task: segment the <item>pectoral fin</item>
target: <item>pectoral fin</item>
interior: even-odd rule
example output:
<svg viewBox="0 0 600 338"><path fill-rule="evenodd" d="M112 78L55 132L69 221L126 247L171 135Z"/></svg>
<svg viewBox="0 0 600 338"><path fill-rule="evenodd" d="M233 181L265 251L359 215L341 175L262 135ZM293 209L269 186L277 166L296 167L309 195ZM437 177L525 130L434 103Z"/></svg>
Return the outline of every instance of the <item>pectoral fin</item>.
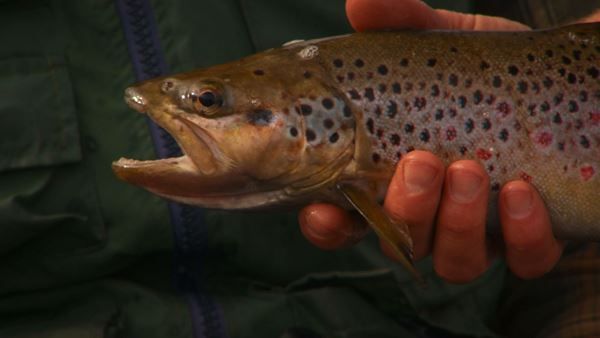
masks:
<svg viewBox="0 0 600 338"><path fill-rule="evenodd" d="M405 222L396 222L391 219L377 202L371 199L367 193L361 189L353 185L349 184L340 183L336 186L346 198L362 216L376 233L380 239L384 240L394 252L402 265L420 282L423 283L423 279L415 268L413 260L413 245L408 226Z"/></svg>

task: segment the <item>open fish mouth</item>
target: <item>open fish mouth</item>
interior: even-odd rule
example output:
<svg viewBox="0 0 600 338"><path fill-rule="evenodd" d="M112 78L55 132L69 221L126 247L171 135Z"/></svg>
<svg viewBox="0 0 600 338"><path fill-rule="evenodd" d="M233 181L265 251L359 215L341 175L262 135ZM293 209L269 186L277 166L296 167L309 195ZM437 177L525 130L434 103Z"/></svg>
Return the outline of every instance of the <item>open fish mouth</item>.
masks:
<svg viewBox="0 0 600 338"><path fill-rule="evenodd" d="M151 108L146 98L140 94L134 86L125 90L125 101L132 108L138 112L146 115L158 125L163 128L171 135L182 151L183 155L174 157L150 160L140 160L128 158L122 158L112 163L112 169L119 178L129 183L140 186L162 196L170 198L190 198L213 195L236 191L242 188L247 188L247 182L241 182L225 172L230 166L231 161L222 153L213 137L204 129L188 119L174 107L163 108L159 110Z"/></svg>

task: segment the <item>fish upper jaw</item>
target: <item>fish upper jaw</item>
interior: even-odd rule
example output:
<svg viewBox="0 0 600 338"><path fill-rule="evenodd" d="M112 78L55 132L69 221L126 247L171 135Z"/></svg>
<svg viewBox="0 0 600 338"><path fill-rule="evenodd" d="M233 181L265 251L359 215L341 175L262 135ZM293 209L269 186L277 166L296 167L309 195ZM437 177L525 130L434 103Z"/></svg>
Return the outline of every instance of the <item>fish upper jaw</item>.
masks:
<svg viewBox="0 0 600 338"><path fill-rule="evenodd" d="M128 106L133 109L140 113L145 113L147 108L147 102L146 98L142 95L137 88L133 87L128 87L124 93L124 99Z"/></svg>

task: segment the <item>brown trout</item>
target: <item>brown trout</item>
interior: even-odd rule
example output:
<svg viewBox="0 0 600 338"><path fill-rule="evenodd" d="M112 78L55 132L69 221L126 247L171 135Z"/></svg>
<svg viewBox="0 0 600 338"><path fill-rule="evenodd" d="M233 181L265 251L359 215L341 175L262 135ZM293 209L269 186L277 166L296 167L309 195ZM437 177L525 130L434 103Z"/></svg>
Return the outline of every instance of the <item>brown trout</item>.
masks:
<svg viewBox="0 0 600 338"><path fill-rule="evenodd" d="M600 241L600 24L584 24L544 31L504 32L405 31L361 33L316 40L295 42L223 65L143 82L126 90L125 99L133 109L143 112L172 135L183 149L184 156L148 161L121 159L112 164L117 177L169 199L206 208L245 209L325 201L358 210L381 238L392 244L410 270L412 244L405 224L392 224L379 206L397 162L408 152L418 149L434 152L447 163L461 159L477 159L492 178L488 224L497 223L495 203L500 186L509 180L522 179L532 183L541 194L549 210L557 238Z"/></svg>

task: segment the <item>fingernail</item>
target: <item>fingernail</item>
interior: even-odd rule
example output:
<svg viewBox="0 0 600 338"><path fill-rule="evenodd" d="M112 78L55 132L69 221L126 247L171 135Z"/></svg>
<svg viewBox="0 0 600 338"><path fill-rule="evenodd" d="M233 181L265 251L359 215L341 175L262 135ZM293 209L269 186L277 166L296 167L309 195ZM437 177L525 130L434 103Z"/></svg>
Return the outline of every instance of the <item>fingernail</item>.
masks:
<svg viewBox="0 0 600 338"><path fill-rule="evenodd" d="M481 176L469 170L463 169L459 170L453 169L450 174L449 188L451 197L457 202L462 203L468 203L473 201L477 196L480 190L483 179Z"/></svg>
<svg viewBox="0 0 600 338"><path fill-rule="evenodd" d="M530 215L532 210L533 202L533 197L531 192L528 188L524 187L513 187L504 194L504 200L506 208L509 213L510 217L514 219L522 219Z"/></svg>
<svg viewBox="0 0 600 338"><path fill-rule="evenodd" d="M415 194L424 192L430 188L438 174L438 169L424 162L415 160L404 162L403 173L405 186L409 193Z"/></svg>

